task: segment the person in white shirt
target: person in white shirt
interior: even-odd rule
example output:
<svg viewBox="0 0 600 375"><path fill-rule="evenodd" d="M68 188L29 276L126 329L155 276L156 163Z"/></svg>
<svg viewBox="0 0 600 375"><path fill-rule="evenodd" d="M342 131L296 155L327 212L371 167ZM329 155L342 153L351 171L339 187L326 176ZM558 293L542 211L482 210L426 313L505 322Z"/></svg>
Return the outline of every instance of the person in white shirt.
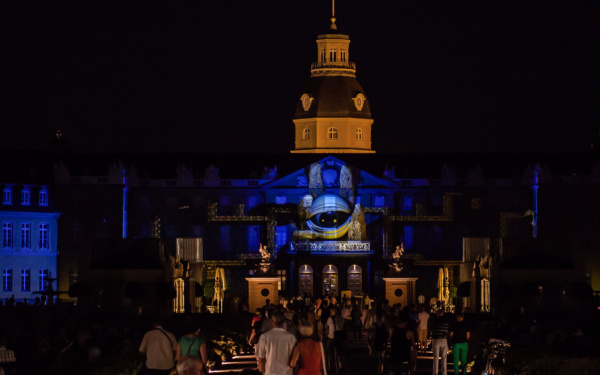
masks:
<svg viewBox="0 0 600 375"><path fill-rule="evenodd" d="M174 366L174 360L176 356L177 345L177 341L174 335L163 328L161 322L155 322L152 330L151 330L146 333L143 338L139 349L140 353L146 356L145 366L155 374L163 374L168 375Z"/></svg>
<svg viewBox="0 0 600 375"><path fill-rule="evenodd" d="M419 306L418 321L418 327L419 325L418 334L419 347L420 351L425 352L427 348L428 326L428 322L430 315L425 309L424 303Z"/></svg>
<svg viewBox="0 0 600 375"><path fill-rule="evenodd" d="M291 355L297 341L295 336L284 329L285 315L281 310L275 310L271 317L274 328L262 334L257 345L256 354L259 371L263 374L268 375L293 375L293 370L289 365Z"/></svg>

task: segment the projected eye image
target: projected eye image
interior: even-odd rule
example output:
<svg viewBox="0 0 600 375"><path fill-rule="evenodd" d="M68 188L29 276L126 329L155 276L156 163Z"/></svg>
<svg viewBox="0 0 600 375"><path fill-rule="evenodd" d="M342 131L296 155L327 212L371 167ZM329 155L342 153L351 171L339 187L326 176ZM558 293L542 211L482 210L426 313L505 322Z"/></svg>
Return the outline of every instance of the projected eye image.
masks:
<svg viewBox="0 0 600 375"><path fill-rule="evenodd" d="M347 233L351 218L351 211L347 202L342 198L336 195L330 194L324 194L314 200L309 212L308 219L306 223L308 227L320 237L326 239L336 239L342 237Z"/></svg>

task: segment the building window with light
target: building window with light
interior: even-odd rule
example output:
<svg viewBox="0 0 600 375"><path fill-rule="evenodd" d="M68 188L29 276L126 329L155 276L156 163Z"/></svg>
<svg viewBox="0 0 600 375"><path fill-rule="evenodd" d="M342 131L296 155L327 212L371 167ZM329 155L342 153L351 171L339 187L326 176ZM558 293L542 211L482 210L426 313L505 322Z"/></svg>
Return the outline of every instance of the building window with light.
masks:
<svg viewBox="0 0 600 375"><path fill-rule="evenodd" d="M278 282L278 290L281 291L285 291L286 289L286 279L287 281L286 274L286 270L277 270L277 274L279 279Z"/></svg>
<svg viewBox="0 0 600 375"><path fill-rule="evenodd" d="M30 189L28 188L24 188L21 192L21 204L24 205L30 205Z"/></svg>
<svg viewBox="0 0 600 375"><path fill-rule="evenodd" d="M3 225L3 248L6 249L12 249L13 247L13 223L11 222L4 222Z"/></svg>
<svg viewBox="0 0 600 375"><path fill-rule="evenodd" d="M309 140L310 138L310 130L307 128L306 127L303 131L303 140Z"/></svg>
<svg viewBox="0 0 600 375"><path fill-rule="evenodd" d="M41 189L39 192L39 206L48 206L48 191L45 189Z"/></svg>
<svg viewBox="0 0 600 375"><path fill-rule="evenodd" d="M48 250L49 248L49 235L48 224L46 223L42 223L40 224L39 225L39 249L44 250Z"/></svg>
<svg viewBox="0 0 600 375"><path fill-rule="evenodd" d="M24 249L31 249L31 224L29 223L22 223L21 226L21 248Z"/></svg>
<svg viewBox="0 0 600 375"><path fill-rule="evenodd" d="M49 270L47 269L40 269L39 272L39 291L46 291L48 288L48 274Z"/></svg>
<svg viewBox="0 0 600 375"><path fill-rule="evenodd" d="M329 295L329 293L333 293L333 295L338 295L338 269L333 265L328 265L324 267L322 274L323 274L323 284L322 293Z"/></svg>
<svg viewBox="0 0 600 375"><path fill-rule="evenodd" d="M328 129L327 138L330 139L338 139L338 132L336 128L332 127Z"/></svg>
<svg viewBox="0 0 600 375"><path fill-rule="evenodd" d="M299 296L309 295L313 295L313 270L311 266L307 265L302 265L299 270Z"/></svg>
<svg viewBox="0 0 600 375"><path fill-rule="evenodd" d="M352 292L352 296L358 295L362 295L362 270L360 266L357 265L353 265L348 268L348 289Z"/></svg>
<svg viewBox="0 0 600 375"><path fill-rule="evenodd" d="M12 205L12 189L8 187L7 187L3 189L3 205Z"/></svg>
<svg viewBox="0 0 600 375"><path fill-rule="evenodd" d="M31 291L31 270L29 269L22 269L21 276L21 291L23 292L27 292Z"/></svg>
<svg viewBox="0 0 600 375"><path fill-rule="evenodd" d="M4 270L3 268L3 291L6 292L11 292L13 288L13 270L9 268L5 268Z"/></svg>
<svg viewBox="0 0 600 375"><path fill-rule="evenodd" d="M356 139L357 140L362 141L363 139L363 134L362 129L356 129L356 135L355 133Z"/></svg>
<svg viewBox="0 0 600 375"><path fill-rule="evenodd" d="M337 56L337 52L335 48L331 48L330 51L330 61L332 62L336 62Z"/></svg>

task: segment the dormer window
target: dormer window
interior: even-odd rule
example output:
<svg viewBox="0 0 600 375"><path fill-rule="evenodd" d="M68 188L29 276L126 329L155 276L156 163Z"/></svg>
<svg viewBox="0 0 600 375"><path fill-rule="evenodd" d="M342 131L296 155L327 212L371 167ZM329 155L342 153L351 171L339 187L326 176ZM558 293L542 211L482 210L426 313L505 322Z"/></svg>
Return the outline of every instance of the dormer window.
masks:
<svg viewBox="0 0 600 375"><path fill-rule="evenodd" d="M8 187L7 187L3 189L3 205L12 205L12 188Z"/></svg>
<svg viewBox="0 0 600 375"><path fill-rule="evenodd" d="M338 132L336 128L332 127L328 129L327 139L338 139Z"/></svg>
<svg viewBox="0 0 600 375"><path fill-rule="evenodd" d="M363 134L362 129L356 129L356 140L362 141L363 139Z"/></svg>
<svg viewBox="0 0 600 375"><path fill-rule="evenodd" d="M337 56L337 52L335 48L331 48L330 51L330 61L332 62L336 62Z"/></svg>
<svg viewBox="0 0 600 375"><path fill-rule="evenodd" d="M309 140L310 138L310 129L306 128L303 131L303 140Z"/></svg>
<svg viewBox="0 0 600 375"><path fill-rule="evenodd" d="M24 188L21 192L21 204L24 205L30 205L30 189L28 188Z"/></svg>
<svg viewBox="0 0 600 375"><path fill-rule="evenodd" d="M45 189L41 189L39 192L39 206L48 206L48 191Z"/></svg>

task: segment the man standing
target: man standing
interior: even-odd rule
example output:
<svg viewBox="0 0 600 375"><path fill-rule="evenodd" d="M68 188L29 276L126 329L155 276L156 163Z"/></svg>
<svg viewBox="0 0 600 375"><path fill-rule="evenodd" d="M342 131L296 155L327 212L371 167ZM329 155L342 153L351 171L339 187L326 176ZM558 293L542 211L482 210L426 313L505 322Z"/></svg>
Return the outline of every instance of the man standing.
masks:
<svg viewBox="0 0 600 375"><path fill-rule="evenodd" d="M145 334L139 349L140 353L146 356L145 366L148 370L147 374L168 375L174 366L174 360L177 348L177 341L174 335L163 328L161 322L155 322L152 329Z"/></svg>
<svg viewBox="0 0 600 375"><path fill-rule="evenodd" d="M464 321L464 314L460 313L456 315L456 321L451 330L450 337L453 341L453 354L454 374L460 374L458 373L466 374L466 367L468 348L468 342L470 335L470 333Z"/></svg>
<svg viewBox="0 0 600 375"><path fill-rule="evenodd" d="M430 317L429 313L426 310L424 305L420 303L419 307L418 320L418 338L420 349L423 353L426 352L427 348L428 324L428 321Z"/></svg>
<svg viewBox="0 0 600 375"><path fill-rule="evenodd" d="M271 319L273 323L273 328L267 332L262 334L257 345L256 355L258 364L258 368L261 373L267 375L293 375L293 370L289 365L291 355L297 340L294 335L286 331L284 328L285 317L283 311L277 310L272 313Z"/></svg>
<svg viewBox="0 0 600 375"><path fill-rule="evenodd" d="M444 314L444 312L441 308L437 310L436 317L431 320L430 330L432 337L433 363L433 375L437 375L439 372L439 360L441 356L442 375L447 375L447 356L448 346L447 339L449 323Z"/></svg>

